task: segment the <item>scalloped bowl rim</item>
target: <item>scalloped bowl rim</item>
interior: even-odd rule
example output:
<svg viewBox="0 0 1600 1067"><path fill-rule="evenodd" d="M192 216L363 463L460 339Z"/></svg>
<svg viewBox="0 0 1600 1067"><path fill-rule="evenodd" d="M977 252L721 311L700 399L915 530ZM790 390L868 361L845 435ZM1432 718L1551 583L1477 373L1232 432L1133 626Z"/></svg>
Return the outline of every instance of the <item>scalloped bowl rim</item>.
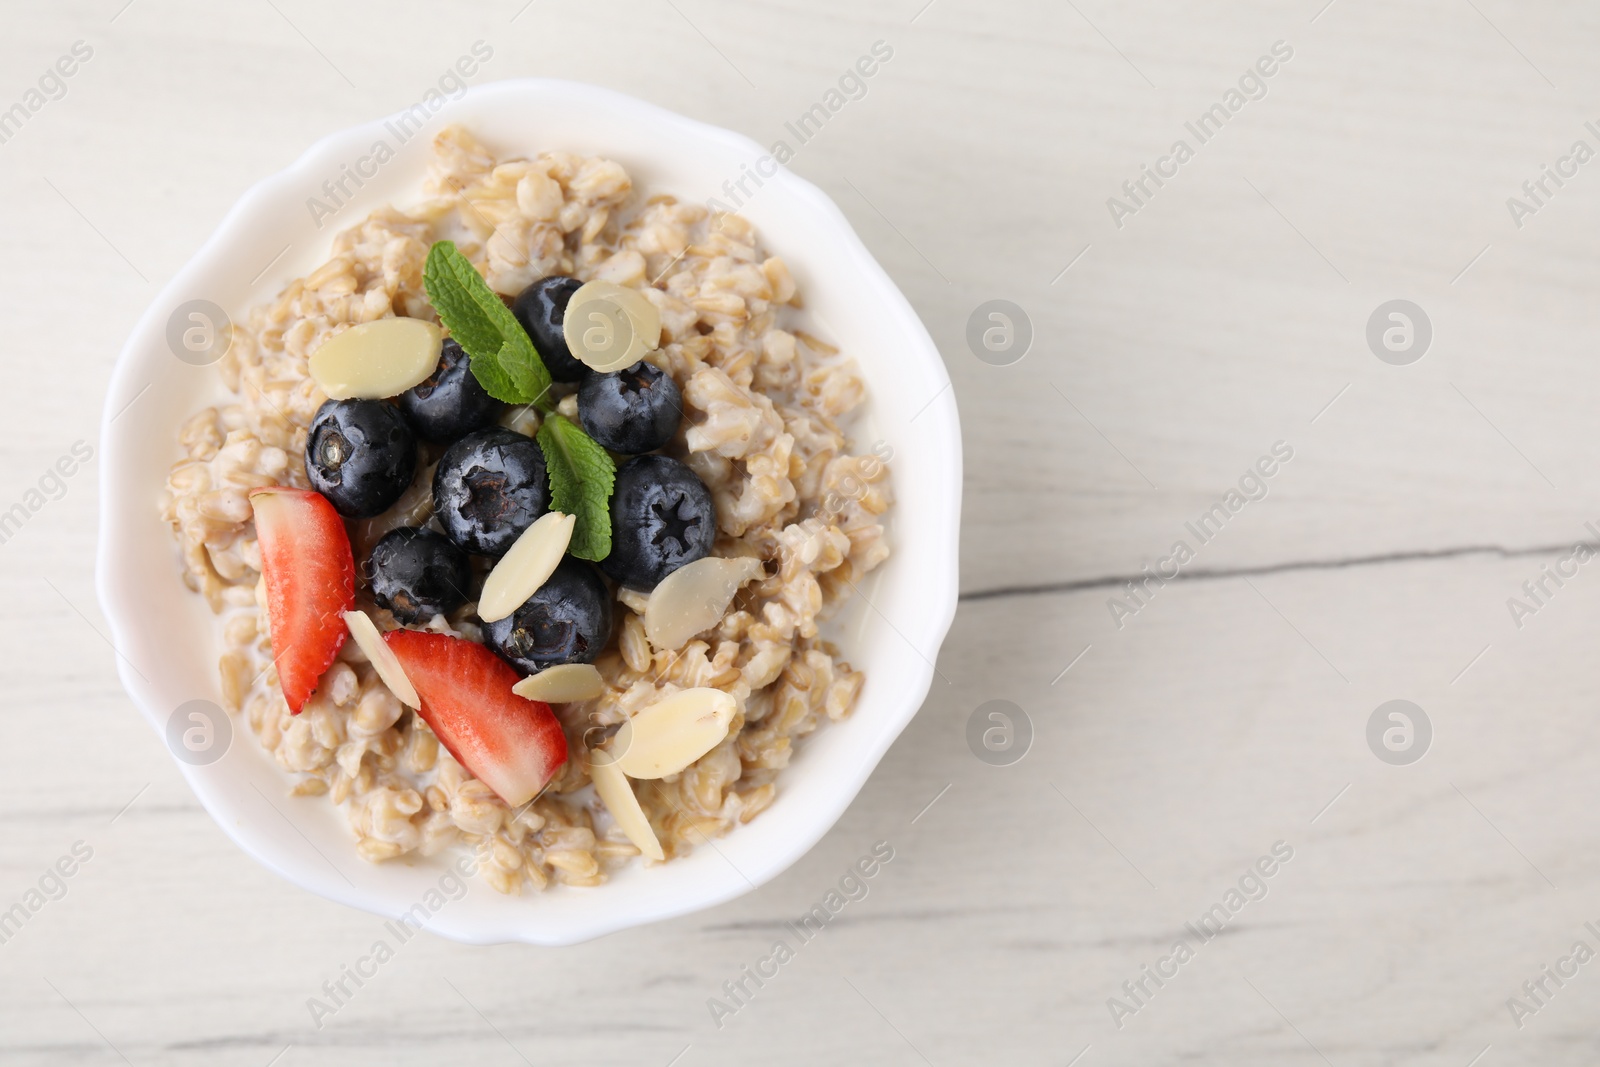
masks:
<svg viewBox="0 0 1600 1067"><path fill-rule="evenodd" d="M503 898L485 886L416 919L433 932L461 942L563 945L708 908L770 881L806 853L838 820L928 693L938 649L955 616L961 476L960 427L948 376L936 347L910 305L859 239L838 207L818 188L780 166L741 212L754 222L770 252L785 256L810 304L834 273L855 283L845 307L871 300L878 316L858 329L895 355L893 387L914 390L885 413L887 369L875 367L873 353L851 349L868 380L874 419L916 447L898 449L891 464L898 501L891 513L893 555L875 574L918 569L913 583L903 572L886 595L882 577L872 589L893 599L894 621L869 604L856 635L870 644L865 683L853 716L810 735L780 776L778 800L758 818L685 857L647 870L633 861L604 886ZM101 513L96 569L96 591L111 628L120 679L153 729L165 738L180 683L146 678L133 662L179 654L153 637L149 603L164 594L148 582L153 567L195 603L202 599L181 586L170 535L155 513L150 487L176 455L175 425L165 424L169 446L159 468L137 437L142 420L149 434L164 426L141 399L164 376L187 374L187 385L173 392L195 404L206 387L194 375L215 370L179 366L165 346L166 318L186 297L218 289L217 279L242 277L241 249L277 219L291 233L301 197L391 128L401 113L323 136L286 169L253 185L142 315L116 361L101 423ZM242 850L285 879L327 898L392 919L416 911L444 870L436 861L372 866L359 861L344 830L350 864L305 849L317 836L336 843L342 816L330 822L331 804L276 803L253 781L247 782L303 839L298 844L239 783L252 776L267 783L283 775L251 736L209 767L174 760L206 810ZM668 135L686 156L656 156L690 169L712 156L729 164L715 174L737 176L736 160L753 162L766 153L755 141L610 90L551 79L515 79L476 86L444 106L426 128L429 134L456 120L473 130L514 121L503 109L532 105L525 130L546 121L537 104L587 118L579 140L594 130L629 129L643 141ZM820 265L768 238L774 228L824 235L830 259ZM408 188L415 197L426 157L413 154L371 181L375 190ZM322 257L336 232L400 192L371 197L363 189L349 202L362 207L311 241ZM263 273L242 288L252 304L278 292ZM216 671L195 659L203 638L173 666L173 676L198 670ZM161 560L142 523L154 523L168 547ZM194 625L195 612L178 606L166 621ZM625 144L605 150L637 173ZM805 811L784 804L790 792L805 792ZM847 730L851 741L827 746L830 735ZM565 144L529 144L523 151L567 148ZM504 137L525 143L544 133Z"/></svg>

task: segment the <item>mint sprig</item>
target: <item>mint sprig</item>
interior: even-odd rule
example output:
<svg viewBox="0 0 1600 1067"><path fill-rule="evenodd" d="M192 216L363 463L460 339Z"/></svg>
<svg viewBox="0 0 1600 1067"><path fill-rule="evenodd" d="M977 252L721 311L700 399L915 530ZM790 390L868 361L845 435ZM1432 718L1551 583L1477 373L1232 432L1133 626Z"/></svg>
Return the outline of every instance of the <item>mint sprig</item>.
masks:
<svg viewBox="0 0 1600 1067"><path fill-rule="evenodd" d="M537 432L536 438L545 458L551 493L551 509L575 516L577 521L567 550L571 555L594 561L603 560L611 551L611 529L609 502L614 483L615 467L608 453L576 425L560 415L551 415L545 419Z"/></svg>
<svg viewBox="0 0 1600 1067"><path fill-rule="evenodd" d="M526 331L465 256L448 240L432 244L424 268L424 287L443 324L471 358L470 369L484 389L494 398L513 404L535 404L544 412L554 411L550 375Z"/></svg>

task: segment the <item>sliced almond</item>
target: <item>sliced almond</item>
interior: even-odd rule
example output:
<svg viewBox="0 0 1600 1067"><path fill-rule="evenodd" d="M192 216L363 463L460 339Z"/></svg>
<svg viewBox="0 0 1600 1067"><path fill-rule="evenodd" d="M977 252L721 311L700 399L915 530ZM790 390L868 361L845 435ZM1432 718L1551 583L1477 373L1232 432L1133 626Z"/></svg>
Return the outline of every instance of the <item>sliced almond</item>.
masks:
<svg viewBox="0 0 1600 1067"><path fill-rule="evenodd" d="M639 289L628 287L621 287L621 292L616 294L632 322L636 334L643 343L644 351L650 351L659 347L661 328L659 309Z"/></svg>
<svg viewBox="0 0 1600 1067"><path fill-rule="evenodd" d="M703 756L725 739L736 709L736 703L730 694L714 688L693 688L678 693L644 709L624 723L609 745L618 765L627 776L637 779L655 779L679 772Z"/></svg>
<svg viewBox="0 0 1600 1067"><path fill-rule="evenodd" d="M401 702L412 708L420 708L420 700L413 685L405 673L401 663L384 641L376 626L364 611L354 610L343 613L342 617L357 645L372 664L382 681Z"/></svg>
<svg viewBox="0 0 1600 1067"><path fill-rule="evenodd" d="M659 310L639 289L596 280L596 295L613 300L621 305L630 320L631 324L645 351L654 350L659 344L661 326Z"/></svg>
<svg viewBox="0 0 1600 1067"><path fill-rule="evenodd" d="M546 582L559 564L570 541L575 525L576 517L552 510L538 519L523 532L486 578L478 606L478 614L484 622L494 622L509 616Z"/></svg>
<svg viewBox="0 0 1600 1067"><path fill-rule="evenodd" d="M328 339L309 356L309 373L325 394L334 399L379 399L395 396L424 381L435 370L440 358L442 331L438 325L424 320L404 317L390 317L359 324Z"/></svg>
<svg viewBox="0 0 1600 1067"><path fill-rule="evenodd" d="M590 775L598 795L627 838L646 856L657 861L664 861L664 854L659 841L641 807L630 783L612 755L604 750L590 751Z"/></svg>
<svg viewBox="0 0 1600 1067"><path fill-rule="evenodd" d="M722 619L740 587L763 572L762 560L751 557L722 558L708 557L690 563L673 572L660 582L651 593L644 614L644 626L651 645L658 650L676 651L696 635L717 625Z"/></svg>
<svg viewBox="0 0 1600 1067"><path fill-rule="evenodd" d="M525 698L550 703L567 703L599 697L604 691L604 680L594 665L583 663L554 665L513 685L513 692Z"/></svg>
<svg viewBox="0 0 1600 1067"><path fill-rule="evenodd" d="M593 369L605 373L631 366L660 343L660 311L639 291L602 280L586 282L572 294L564 314L563 327L564 337L573 356Z"/></svg>

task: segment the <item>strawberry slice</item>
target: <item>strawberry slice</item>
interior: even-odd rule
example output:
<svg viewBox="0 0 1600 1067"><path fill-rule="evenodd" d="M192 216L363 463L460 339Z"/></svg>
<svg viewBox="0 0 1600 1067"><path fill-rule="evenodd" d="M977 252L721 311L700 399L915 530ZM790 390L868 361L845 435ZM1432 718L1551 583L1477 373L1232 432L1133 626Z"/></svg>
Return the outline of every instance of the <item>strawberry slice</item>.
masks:
<svg viewBox="0 0 1600 1067"><path fill-rule="evenodd" d="M352 553L344 523L329 501L315 491L281 487L262 487L250 492L262 562L274 657L281 689L292 713L298 714L339 652L348 632L341 614L354 608L355 571Z"/></svg>
<svg viewBox="0 0 1600 1067"><path fill-rule="evenodd" d="M518 696L511 691L521 676L483 645L445 634L397 629L383 636L398 659L421 699L419 713L457 761L513 808L526 804L541 791L568 759L567 743L562 728L548 704Z"/></svg>

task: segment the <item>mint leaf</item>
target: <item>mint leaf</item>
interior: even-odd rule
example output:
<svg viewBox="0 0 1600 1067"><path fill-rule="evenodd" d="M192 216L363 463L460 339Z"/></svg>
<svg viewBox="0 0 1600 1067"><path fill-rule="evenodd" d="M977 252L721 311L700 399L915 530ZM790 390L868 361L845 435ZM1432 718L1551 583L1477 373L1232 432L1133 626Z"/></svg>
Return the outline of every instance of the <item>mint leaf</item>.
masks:
<svg viewBox="0 0 1600 1067"><path fill-rule="evenodd" d="M544 412L554 411L555 404L550 395L551 379L543 363L524 334L522 344L518 344L514 340L507 340L498 351L496 360L499 370L507 376L521 396L527 398L520 403L534 403ZM522 327L513 322L520 333Z"/></svg>
<svg viewBox="0 0 1600 1067"><path fill-rule="evenodd" d="M503 342L500 332L482 310L469 286L472 278L486 289L486 285L467 259L459 253L452 242L440 241L431 246L424 268L424 287L440 318L453 337L474 359L493 361Z"/></svg>
<svg viewBox="0 0 1600 1067"><path fill-rule="evenodd" d="M576 516L576 524L567 550L571 555L594 561L603 560L611 551L611 530L609 502L614 482L615 467L608 453L576 425L560 415L550 415L540 427L535 437L545 457L551 492L551 509Z"/></svg>
<svg viewBox="0 0 1600 1067"><path fill-rule="evenodd" d="M482 359L468 350L470 358L469 368L478 381L489 394L497 399L517 404L527 403L521 398L524 394L518 388L513 379L502 367L497 358L491 359ZM458 335L454 335L459 343L461 343ZM464 342L461 346L466 349Z"/></svg>
<svg viewBox="0 0 1600 1067"><path fill-rule="evenodd" d="M475 377L491 396L509 403L538 405L544 412L554 410L550 376L525 330L465 256L449 241L434 242L425 261L424 287L444 326L472 359L470 365Z"/></svg>

